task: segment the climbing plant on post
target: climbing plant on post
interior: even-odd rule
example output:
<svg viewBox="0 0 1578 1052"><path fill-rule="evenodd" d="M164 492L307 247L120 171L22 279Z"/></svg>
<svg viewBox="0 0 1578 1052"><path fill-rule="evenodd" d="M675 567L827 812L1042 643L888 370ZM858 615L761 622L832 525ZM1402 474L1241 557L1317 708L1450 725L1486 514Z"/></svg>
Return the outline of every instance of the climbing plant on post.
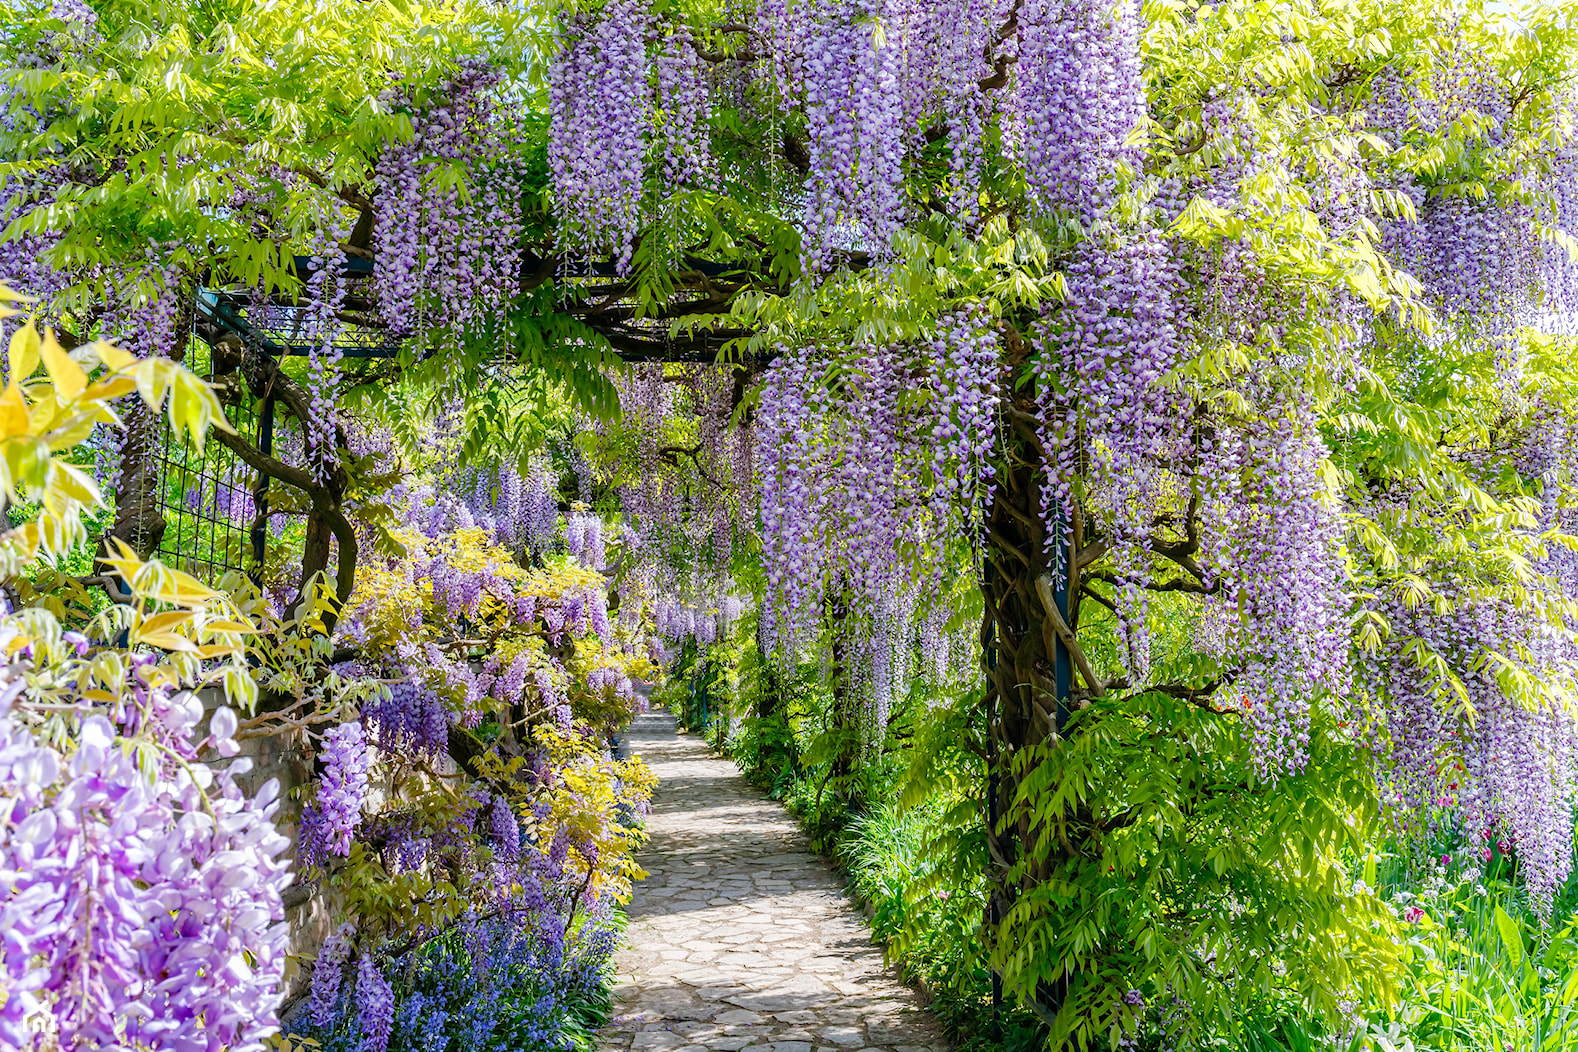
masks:
<svg viewBox="0 0 1578 1052"><path fill-rule="evenodd" d="M742 294L716 322L755 330L740 347L777 351L760 396L764 623L779 647L808 647L817 614L849 570L858 574L853 669L872 702L867 733L882 734L885 673L924 636L899 598L949 563L945 537L971 538L982 561L986 687L979 747L991 772L992 961L1010 991L1047 1017L1058 1043L1124 1037L1151 1003L1187 1004L1195 1021L1232 1008L1222 975L1253 985L1296 967L1311 1005L1329 1013L1354 989L1382 998L1393 955L1376 899L1342 871L1342 855L1379 821L1404 822L1442 787L1421 758L1447 748L1483 776L1457 821L1523 830L1534 893L1564 873L1571 842L1568 745L1526 754L1540 791L1523 797L1497 774L1460 704L1485 705L1510 722L1495 740L1572 742L1572 715L1559 690L1568 658L1533 646L1546 630L1570 640L1563 573L1567 468L1536 449L1570 402L1572 376L1530 331L1570 296L1563 118L1567 36L1555 18L1515 35L1493 14L1444 23L1424 9L1366 9L1353 24L1320 12L1137 10L1130 5L1015 4L964 28L993 74L964 79L964 97L985 91L1001 169L970 172L970 124L929 115L938 81L889 74L883 49L925 37L924 23L867 34L888 13L823 6L771 39L806 42L803 69L855 77L776 82L807 119L806 177L818 210L794 295ZM902 178L879 163L896 111L927 129ZM1408 42L1450 39L1494 57L1471 69L1436 62ZM949 213L944 191L969 175L988 218ZM916 210L892 226L885 189L902 184ZM975 340L955 319L961 306L986 315Z"/></svg>

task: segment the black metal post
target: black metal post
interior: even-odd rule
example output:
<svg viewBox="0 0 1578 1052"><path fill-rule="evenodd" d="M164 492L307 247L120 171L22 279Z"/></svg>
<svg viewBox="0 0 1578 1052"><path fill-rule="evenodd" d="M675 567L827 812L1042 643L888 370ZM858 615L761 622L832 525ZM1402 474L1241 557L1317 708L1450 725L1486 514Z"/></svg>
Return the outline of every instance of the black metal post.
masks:
<svg viewBox="0 0 1578 1052"><path fill-rule="evenodd" d="M261 586L261 576L266 557L266 547L269 515L268 504L269 476L260 471L253 493L255 514L250 534L254 564L252 575L255 584ZM268 456L272 456L273 449L275 400L271 393L264 398L259 409L258 440L259 451Z"/></svg>
<svg viewBox="0 0 1578 1052"><path fill-rule="evenodd" d="M1072 574L1071 562L1073 554L1070 517L1065 512L1057 522L1055 573L1053 592L1055 604L1064 624L1072 628L1070 585ZM1072 656L1061 635L1057 633L1054 651L1054 681L1057 697L1057 730L1061 736L1071 715L1072 675Z"/></svg>

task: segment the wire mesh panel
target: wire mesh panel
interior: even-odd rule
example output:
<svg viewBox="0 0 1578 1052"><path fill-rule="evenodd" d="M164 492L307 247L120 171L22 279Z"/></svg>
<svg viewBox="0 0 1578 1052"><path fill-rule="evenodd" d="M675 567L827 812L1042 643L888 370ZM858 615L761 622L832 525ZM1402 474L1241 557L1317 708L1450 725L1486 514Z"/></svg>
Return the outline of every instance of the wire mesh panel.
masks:
<svg viewBox="0 0 1578 1052"><path fill-rule="evenodd" d="M156 553L161 560L211 582L232 569L256 571L250 535L256 515L254 496L258 475L218 441L209 440L199 454L186 433L174 434L165 420L163 439L152 452L158 464L159 489L166 528ZM258 408L249 393L232 388L223 389L226 416L239 435L255 442L259 424ZM185 364L202 376L211 372L209 349L196 339L190 343Z"/></svg>
<svg viewBox="0 0 1578 1052"><path fill-rule="evenodd" d="M168 525L157 552L162 560L210 581L230 570L244 570L268 590L265 563L284 574L294 552L298 565L306 517L285 486L263 487L258 475L221 443L210 440L199 453L185 435L173 435L167 423L153 456L157 460L161 509ZM237 371L242 359L216 361L209 342L221 334L240 337L250 353L265 355L279 363L323 350L313 333L313 316L306 307L257 302L250 294L205 289L198 292L194 307L196 327L205 336L189 341L185 366L217 383L228 419L239 435L262 451L299 465L303 457L301 424L288 416L275 421L273 402L256 400ZM373 318L371 266L365 260L349 260L341 278L346 284L345 311L336 327L331 352L348 359L393 357L399 350L376 325L358 323L354 318ZM298 256L297 267L305 273L309 262ZM219 340L222 355L236 353Z"/></svg>

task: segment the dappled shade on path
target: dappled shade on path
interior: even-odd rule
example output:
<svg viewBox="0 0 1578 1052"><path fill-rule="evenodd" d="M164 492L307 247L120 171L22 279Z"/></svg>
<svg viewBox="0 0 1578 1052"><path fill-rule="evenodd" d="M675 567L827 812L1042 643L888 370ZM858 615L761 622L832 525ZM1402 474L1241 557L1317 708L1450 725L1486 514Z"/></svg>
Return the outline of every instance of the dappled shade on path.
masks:
<svg viewBox="0 0 1578 1052"><path fill-rule="evenodd" d="M636 886L626 944L615 960L620 971L612 1022L602 1031L600 1047L610 1050L826 1052L922 1052L946 1048L935 1022L919 1007L915 993L895 980L831 867L810 852L806 839L783 808L749 786L731 762L712 756L701 738L677 734L671 714L658 711L638 718L628 734L631 751L642 756L660 778L648 829L652 837L638 858L650 876Z"/></svg>

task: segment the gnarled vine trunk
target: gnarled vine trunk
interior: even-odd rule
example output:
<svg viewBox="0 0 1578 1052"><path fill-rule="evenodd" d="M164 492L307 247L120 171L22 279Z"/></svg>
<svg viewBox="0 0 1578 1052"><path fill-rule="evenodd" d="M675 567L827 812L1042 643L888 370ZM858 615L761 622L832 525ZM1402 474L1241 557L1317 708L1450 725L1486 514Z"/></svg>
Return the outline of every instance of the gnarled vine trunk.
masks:
<svg viewBox="0 0 1578 1052"><path fill-rule="evenodd" d="M1061 863L1080 848L1034 820L1030 810L1016 801L1020 787L1065 731L1073 703L1072 659L1062 636L1077 627L1077 578L1082 550L1069 544L1073 523L1063 536L1048 536L1041 504L1041 482L1047 471L1045 453L1032 421L1035 415L1032 391L1007 393L1005 429L998 452L996 486L986 517L987 546L982 585L984 616L982 635L987 691L983 702L988 733L985 745L989 772L987 811L989 914L993 968L999 975L1011 947L1002 944L1001 924L1025 894L1051 878ZM1075 977L1060 969L1056 979L1017 993L1048 1022L1054 1020Z"/></svg>
<svg viewBox="0 0 1578 1052"><path fill-rule="evenodd" d="M299 606L313 577L327 569L332 557L337 562L334 583L334 608L324 614L326 626L331 630L339 608L348 600L354 585L358 548L355 533L342 507L348 481L344 468L337 464L323 474L285 463L236 434L215 432L214 437L261 475L304 492L310 500L303 556L301 593L291 605ZM288 376L271 357L247 345L236 333L204 329L200 333L215 350L215 361L238 369L253 398L272 399L306 426L314 414L311 396L303 386ZM347 443L343 432L336 428L336 449L343 449Z"/></svg>
<svg viewBox="0 0 1578 1052"><path fill-rule="evenodd" d="M159 491L159 474L154 452L159 439L159 417L138 398L126 410L115 496L115 521L105 537L104 554L114 554L108 543L111 538L119 539L131 547L140 558L146 559L159 547L167 527Z"/></svg>

